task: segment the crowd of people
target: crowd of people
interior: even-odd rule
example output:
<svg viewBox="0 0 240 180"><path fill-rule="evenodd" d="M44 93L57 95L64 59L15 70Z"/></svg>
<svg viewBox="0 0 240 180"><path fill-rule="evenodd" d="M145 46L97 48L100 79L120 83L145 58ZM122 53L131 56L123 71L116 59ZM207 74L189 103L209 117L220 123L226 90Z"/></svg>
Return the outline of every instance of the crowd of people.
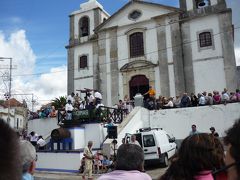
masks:
<svg viewBox="0 0 240 180"><path fill-rule="evenodd" d="M144 103L144 107L149 109L150 110L156 110L162 109L177 108L192 107L210 105L223 104L235 102L240 102L240 92L237 88L235 92L230 92L230 94L226 88L225 87L221 94L219 91L214 90L211 94L211 92L206 93L208 92L205 91L196 95L192 92L189 96L187 93L184 93L180 96L172 97L168 97L160 96L157 98L153 95L146 99Z"/></svg>
<svg viewBox="0 0 240 180"><path fill-rule="evenodd" d="M183 179L192 180L212 180L216 179L225 180L238 180L240 176L240 119L235 122L233 126L228 129L224 138L224 143L226 147L226 153L224 153L224 148L219 138L214 135L214 131L212 134L202 133L192 133L184 139L178 151L164 175L158 178L161 180L179 180ZM34 172L36 166L37 156L35 147L28 141L19 139L16 132L3 120L0 120L0 178L4 180L6 179L17 180L32 180ZM104 174L97 179L102 180L110 179L117 180L127 180L131 179L150 180L151 178L148 174L144 172L144 154L142 148L138 145L134 143L130 143L126 144L122 144L117 150L116 159L113 163L113 171ZM87 175L89 179L93 179L92 175L93 167L93 159L96 159L101 153L93 155L92 150L93 142L89 141L87 146L84 150L84 168L82 178L85 179ZM196 126L192 126L192 131L197 131ZM209 128L213 131L215 129Z"/></svg>

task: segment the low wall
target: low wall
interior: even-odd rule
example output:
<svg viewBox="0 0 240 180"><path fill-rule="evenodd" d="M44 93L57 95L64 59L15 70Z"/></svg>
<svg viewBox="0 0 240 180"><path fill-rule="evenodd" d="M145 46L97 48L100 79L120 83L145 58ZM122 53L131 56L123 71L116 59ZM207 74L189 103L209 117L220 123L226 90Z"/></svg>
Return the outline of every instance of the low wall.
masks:
<svg viewBox="0 0 240 180"><path fill-rule="evenodd" d="M73 152L70 153L66 152L39 152L37 153L38 157L38 160L36 164L36 170L41 171L47 171L66 172L78 172L78 170L80 166L80 161L83 155L83 153L77 152L73 153Z"/></svg>
<svg viewBox="0 0 240 180"><path fill-rule="evenodd" d="M174 135L178 139L183 139L188 136L191 129L191 125L194 124L196 125L199 132L205 132L210 133L209 127L214 126L216 130L219 134L221 138L224 134L225 130L232 126L235 121L240 118L240 103L228 103L230 104L223 105L203 106L199 107L183 108L172 109L155 111L150 111L150 118L149 123L152 128L156 127L160 127L167 131L170 134Z"/></svg>
<svg viewBox="0 0 240 180"><path fill-rule="evenodd" d="M57 126L57 119L55 118L45 118L43 119L36 119L28 121L28 133L29 133L33 131L34 131L39 135L43 135L43 137L44 137L51 134L51 131L54 129L59 128L58 124Z"/></svg>

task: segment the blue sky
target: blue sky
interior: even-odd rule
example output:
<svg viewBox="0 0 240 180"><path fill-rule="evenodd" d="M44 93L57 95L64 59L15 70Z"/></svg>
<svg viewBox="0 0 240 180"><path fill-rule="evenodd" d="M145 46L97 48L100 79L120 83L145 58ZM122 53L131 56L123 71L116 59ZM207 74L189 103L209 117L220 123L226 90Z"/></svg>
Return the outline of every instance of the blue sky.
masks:
<svg viewBox="0 0 240 180"><path fill-rule="evenodd" d="M29 74L55 72L51 74L44 74L36 76L24 76L24 79L17 76L13 76L13 93L34 93L37 100L44 102L60 95L66 95L66 75L67 53L65 47L68 43L69 35L69 19L68 15L72 12L79 9L81 3L88 1L86 0L0 0L0 56L8 56L13 57L13 65L17 65L17 69L13 70L13 75ZM104 9L111 15L129 1L127 0L99 0L98 2L103 5ZM240 0L227 0L228 5L233 8L233 19L236 27L240 27L240 12L238 8L240 5ZM179 0L149 0L149 1L177 7ZM235 31L235 46L238 51L238 57L240 57L240 32L239 29ZM0 82L0 99L2 98L1 94L6 92L7 87ZM4 63L0 61L0 66ZM25 99L29 97L22 97Z"/></svg>
<svg viewBox="0 0 240 180"><path fill-rule="evenodd" d="M0 30L3 31L6 36L10 35L13 32L20 29L25 29L27 38L28 39L34 52L37 57L36 62L36 67L35 72L46 72L46 69L50 69L52 67L61 65L66 63L66 51L64 46L67 45L69 32L69 20L68 15L75 10L79 9L80 4L87 1L81 0L43 0L39 1L35 0L0 0L0 7L2 7L0 13ZM113 0L98 0L104 7L106 11L110 14L112 14L129 1L127 0L114 0L115 3L109 3ZM164 4L173 5L175 6L179 4L177 0L173 0L164 2ZM162 2L156 0L154 2Z"/></svg>

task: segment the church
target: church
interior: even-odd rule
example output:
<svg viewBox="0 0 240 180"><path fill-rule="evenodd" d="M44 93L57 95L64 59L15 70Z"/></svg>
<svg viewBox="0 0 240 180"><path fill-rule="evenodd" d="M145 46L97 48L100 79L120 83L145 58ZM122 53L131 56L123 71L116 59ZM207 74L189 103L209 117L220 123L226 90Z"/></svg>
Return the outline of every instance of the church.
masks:
<svg viewBox="0 0 240 180"><path fill-rule="evenodd" d="M103 96L103 103L107 106L111 106L115 104L127 94L132 100L136 93L145 94L151 85L156 91L156 96L160 95L168 97L174 97L185 92L190 93L197 93L205 91L210 92L214 90L222 91L225 87L230 91L234 91L237 87L237 71L234 50L234 27L232 23L232 10L227 7L225 0L179 0L180 7L178 8L156 3L139 0L131 0L116 12L112 15L109 15L101 4L95 0L91 0L81 4L80 9L73 12L69 15L70 21L70 32L69 43L66 47L68 54L68 94L77 90L86 88L99 90Z"/></svg>

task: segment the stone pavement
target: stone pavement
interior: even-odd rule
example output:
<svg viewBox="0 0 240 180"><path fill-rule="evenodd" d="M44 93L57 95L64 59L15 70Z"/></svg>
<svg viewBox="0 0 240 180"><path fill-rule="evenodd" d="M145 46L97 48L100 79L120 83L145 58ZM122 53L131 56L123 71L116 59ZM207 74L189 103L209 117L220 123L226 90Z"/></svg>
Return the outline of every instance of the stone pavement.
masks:
<svg viewBox="0 0 240 180"><path fill-rule="evenodd" d="M80 180L81 178L81 174L74 173L70 173L48 172L38 172L40 171L36 172L34 176L35 178L35 180ZM151 168L146 171L146 173L150 175L154 180L159 178L166 170L166 168L154 167L156 168ZM94 175L94 179L96 179L101 175Z"/></svg>

